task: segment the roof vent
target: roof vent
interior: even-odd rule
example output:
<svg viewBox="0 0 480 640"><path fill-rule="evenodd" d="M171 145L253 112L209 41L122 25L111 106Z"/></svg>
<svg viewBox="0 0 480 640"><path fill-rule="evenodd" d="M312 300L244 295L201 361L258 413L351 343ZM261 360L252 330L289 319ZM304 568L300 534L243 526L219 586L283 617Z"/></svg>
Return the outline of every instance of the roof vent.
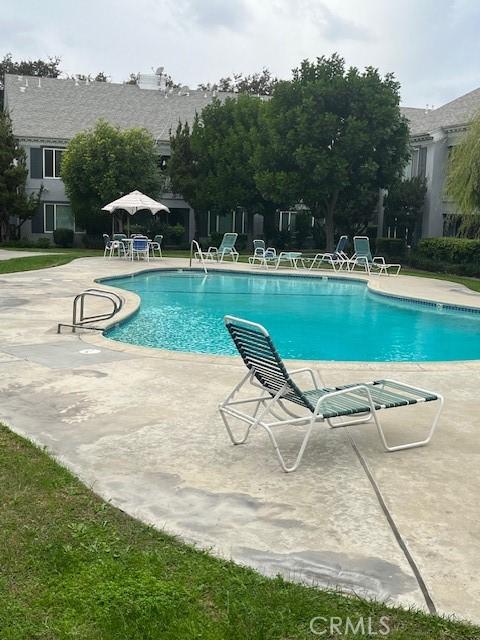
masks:
<svg viewBox="0 0 480 640"><path fill-rule="evenodd" d="M143 74L141 73L137 74L137 86L142 89L149 90L158 90L162 92L167 91L167 76L164 72L164 66L158 67L154 73Z"/></svg>
<svg viewBox="0 0 480 640"><path fill-rule="evenodd" d="M24 86L22 86L18 89L20 89L20 92L25 93L26 89L26 87Z"/></svg>

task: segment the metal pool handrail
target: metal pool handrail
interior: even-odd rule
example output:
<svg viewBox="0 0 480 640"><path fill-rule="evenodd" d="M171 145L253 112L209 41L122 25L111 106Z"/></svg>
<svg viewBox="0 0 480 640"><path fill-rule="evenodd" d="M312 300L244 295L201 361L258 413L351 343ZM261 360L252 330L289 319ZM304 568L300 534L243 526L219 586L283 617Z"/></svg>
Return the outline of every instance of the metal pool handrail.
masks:
<svg viewBox="0 0 480 640"><path fill-rule="evenodd" d="M103 327L85 326L93 321L102 321L110 319L122 309L124 301L119 295L111 291L93 288L90 288L75 296L73 301L72 324L64 323L58 323L57 328L57 334L61 333L61 327L70 327L75 334L77 327L92 330L97 330L102 331ZM112 303L112 311L91 315L85 315L85 297L91 297L105 299Z"/></svg>
<svg viewBox="0 0 480 640"><path fill-rule="evenodd" d="M190 250L190 257L189 266L192 267L192 261L194 254L198 256L202 264L204 272L208 275L208 271L206 266L206 262L202 251L199 244L196 240L192 240Z"/></svg>

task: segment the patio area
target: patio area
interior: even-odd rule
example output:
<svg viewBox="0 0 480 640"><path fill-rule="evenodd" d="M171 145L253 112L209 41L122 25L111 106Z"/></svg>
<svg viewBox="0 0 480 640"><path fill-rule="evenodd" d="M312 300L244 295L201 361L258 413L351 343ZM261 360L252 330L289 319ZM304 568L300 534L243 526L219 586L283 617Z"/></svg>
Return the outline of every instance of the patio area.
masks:
<svg viewBox="0 0 480 640"><path fill-rule="evenodd" d="M56 323L70 321L72 298L99 278L145 269L189 266L186 259L167 259L160 263L139 264L88 257L54 269L2 275L0 294L0 421L44 447L100 495L130 514L193 543L270 575L280 573L293 580L304 580L407 606L414 606L480 622L480 578L478 500L480 490L478 418L478 378L480 362L407 364L317 363L328 382L340 383L389 376L443 393L446 401L438 431L430 447L390 454L385 454L371 425L332 430L319 425L313 435L299 471L289 475L282 474L265 435L258 432L246 447L232 447L216 408L245 371L238 358L159 351L117 343L90 332L56 335ZM452 283L402 276L384 279L373 275L371 286L381 292L480 307L480 296ZM423 427L423 410L386 411L385 426L394 439L397 432ZM364 466L368 467L395 527L387 518ZM137 295L123 291L128 314L138 305ZM283 433L282 443L297 446L299 434ZM407 546L418 572L413 569L398 541ZM248 264L227 265L226 269L248 269Z"/></svg>

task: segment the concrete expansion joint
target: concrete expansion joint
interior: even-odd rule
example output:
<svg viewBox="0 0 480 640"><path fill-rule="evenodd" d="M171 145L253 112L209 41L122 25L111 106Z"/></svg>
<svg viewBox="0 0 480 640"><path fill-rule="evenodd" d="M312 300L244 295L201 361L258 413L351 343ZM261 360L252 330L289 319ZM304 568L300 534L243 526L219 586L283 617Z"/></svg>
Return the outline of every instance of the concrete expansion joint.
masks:
<svg viewBox="0 0 480 640"><path fill-rule="evenodd" d="M348 427L346 430L352 447L364 471L378 501L380 507L400 549L404 555L413 573L424 599L430 614L437 614L437 610L424 579L394 519L394 518L387 505L380 488L365 458L358 447Z"/></svg>

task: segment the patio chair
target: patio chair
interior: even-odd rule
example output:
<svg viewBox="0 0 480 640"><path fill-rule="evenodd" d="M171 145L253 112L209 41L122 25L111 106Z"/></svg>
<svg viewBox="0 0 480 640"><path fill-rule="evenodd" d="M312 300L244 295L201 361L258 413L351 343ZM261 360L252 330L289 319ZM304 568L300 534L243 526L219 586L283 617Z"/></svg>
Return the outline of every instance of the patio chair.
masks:
<svg viewBox="0 0 480 640"><path fill-rule="evenodd" d="M370 246L369 238L365 236L354 236L354 255L348 260L348 268L353 269L357 266L363 267L369 275L373 272L382 275L391 275L389 270L395 270L394 275L398 275L401 269L401 264L388 264L383 257L372 257Z"/></svg>
<svg viewBox="0 0 480 640"><path fill-rule="evenodd" d="M384 448L389 452L403 450L428 444L434 434L443 405L443 399L441 395L389 379L384 379L327 388L318 375L312 369L304 368L291 371L287 370L266 329L262 325L227 315L223 320L248 370L242 379L219 407L222 418L232 443L236 445L246 443L252 428L259 426L266 431L274 448L282 469L286 472L295 471L300 464L314 424L326 421L330 427L344 427L355 424L374 422ZM439 401L427 438L394 446L389 446L378 416L380 410L435 401ZM306 424L307 429L293 464L287 465L273 433L275 427L293 427ZM246 430L240 438L234 436L230 422L233 418L247 424ZM245 385L254 387L259 393L253 397L251 391L245 399L236 398ZM310 379L310 387L304 388L296 379L302 373ZM303 410L303 415L299 414L294 408Z"/></svg>
<svg viewBox="0 0 480 640"><path fill-rule="evenodd" d="M122 241L116 240L111 240L109 234L103 234L104 246L104 257L112 257L116 252L119 257L123 256L124 258L126 255L126 250L124 245Z"/></svg>
<svg viewBox="0 0 480 640"><path fill-rule="evenodd" d="M276 249L272 247L268 247L266 248L264 240L257 239L253 241L253 245L254 251L253 255L248 258L249 264L254 264L258 261L261 265L266 266L268 265L268 262L275 262L277 259Z"/></svg>
<svg viewBox="0 0 480 640"><path fill-rule="evenodd" d="M348 236L342 234L333 253L319 253L315 255L311 262L309 269L312 270L315 266L319 266L324 262L330 264L334 270L341 270L344 266L348 267L349 259L345 251L348 241Z"/></svg>
<svg viewBox="0 0 480 640"><path fill-rule="evenodd" d="M152 257L156 257L155 255L155 251L159 252L158 253L158 257L160 258L164 257L162 255L161 246L163 239L163 235L155 235L154 239L150 244L150 249L152 253Z"/></svg>
<svg viewBox="0 0 480 640"><path fill-rule="evenodd" d="M205 254L204 252L204 257L210 260L215 260L222 262L225 258L230 257L233 262L238 262L239 255L235 248L235 245L238 235L237 233L225 233L219 248L210 246Z"/></svg>
<svg viewBox="0 0 480 640"><path fill-rule="evenodd" d="M134 260L136 256L138 260L142 257L149 261L150 252L149 249L149 242L147 238L143 237L134 237L131 243L131 259Z"/></svg>

